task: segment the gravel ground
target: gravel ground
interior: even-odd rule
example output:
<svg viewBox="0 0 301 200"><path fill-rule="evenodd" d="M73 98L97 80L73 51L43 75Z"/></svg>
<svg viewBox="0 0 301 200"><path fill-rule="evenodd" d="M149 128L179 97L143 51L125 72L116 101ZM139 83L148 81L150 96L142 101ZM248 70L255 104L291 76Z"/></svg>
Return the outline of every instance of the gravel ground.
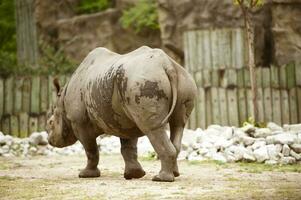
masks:
<svg viewBox="0 0 301 200"><path fill-rule="evenodd" d="M181 176L172 183L160 183L151 181L152 176L156 174L160 168L160 164L158 160L151 160L140 157L140 161L147 174L142 179L134 180L125 180L122 175L124 166L122 158L119 154L115 155L102 155L101 153L99 166L101 170L101 178L81 179L77 177L80 169L84 167L86 158L82 155L75 155L37 156L29 158L15 157L0 157L0 199L110 199L129 199L133 200L162 199L253 199L301 199L301 165L274 166L254 163L250 164L242 163L224 163L209 161L195 161L191 162L184 160L179 162Z"/></svg>

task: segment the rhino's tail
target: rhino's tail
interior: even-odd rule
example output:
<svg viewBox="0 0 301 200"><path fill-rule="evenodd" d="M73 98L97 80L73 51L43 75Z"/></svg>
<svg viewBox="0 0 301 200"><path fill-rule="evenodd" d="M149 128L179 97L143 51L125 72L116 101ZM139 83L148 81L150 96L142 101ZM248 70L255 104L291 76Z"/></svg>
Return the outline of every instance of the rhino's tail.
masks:
<svg viewBox="0 0 301 200"><path fill-rule="evenodd" d="M178 82L177 72L173 65L169 66L170 67L166 67L165 70L170 82L172 91L172 105L170 110L168 114L161 123L161 125L165 124L166 123L173 112L175 108L177 102Z"/></svg>

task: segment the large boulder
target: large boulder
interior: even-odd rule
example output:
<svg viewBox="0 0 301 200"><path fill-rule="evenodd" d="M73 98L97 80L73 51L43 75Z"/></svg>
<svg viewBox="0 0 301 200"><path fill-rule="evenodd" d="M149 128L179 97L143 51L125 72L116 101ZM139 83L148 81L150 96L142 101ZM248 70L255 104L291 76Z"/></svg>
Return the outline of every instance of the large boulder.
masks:
<svg viewBox="0 0 301 200"><path fill-rule="evenodd" d="M79 62L85 57L88 52L97 47L104 47L119 53L126 53L139 47L144 45L152 47L161 47L160 32L158 31L151 31L139 34L136 34L134 31L122 28L119 20L121 15L121 11L117 9L110 9L98 13L81 15L66 19L59 20L57 23L58 29L58 41L65 47L64 51L69 58Z"/></svg>

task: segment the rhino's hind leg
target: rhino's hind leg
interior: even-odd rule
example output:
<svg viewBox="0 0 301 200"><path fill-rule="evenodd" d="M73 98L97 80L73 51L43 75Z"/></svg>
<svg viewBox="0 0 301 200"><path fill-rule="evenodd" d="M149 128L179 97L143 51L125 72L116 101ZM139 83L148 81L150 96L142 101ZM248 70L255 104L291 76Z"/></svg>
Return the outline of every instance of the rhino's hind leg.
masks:
<svg viewBox="0 0 301 200"><path fill-rule="evenodd" d="M170 134L171 140L177 152L176 157L177 158L179 153L180 153L181 148L181 144L183 133L184 128L180 126L176 126L170 125L170 130L171 136ZM178 159L176 159L174 165L174 167L173 172L175 177L181 176L180 175L178 167L177 160Z"/></svg>
<svg viewBox="0 0 301 200"><path fill-rule="evenodd" d="M155 150L158 155L161 162L161 169L158 175L154 176L152 180L155 181L159 181L170 182L174 181L174 176L173 172L174 168L174 164L176 160L176 150L174 146L171 142L166 133L164 129L164 127L148 132L147 135L151 143Z"/></svg>
<svg viewBox="0 0 301 200"><path fill-rule="evenodd" d="M96 137L95 137L91 135L88 135L93 133L87 125L83 126L76 124L72 124L73 128L76 132L75 132L79 140L83 146L85 150L87 158L87 164L85 168L80 171L79 176L81 178L85 178L98 177L100 176L100 172L98 168L97 167L99 160L99 152L96 141Z"/></svg>
<svg viewBox="0 0 301 200"><path fill-rule="evenodd" d="M140 164L137 159L137 144L138 138L130 139L124 139L120 138L121 146L121 153L124 159L125 165L124 178L128 180L129 179L136 178L140 178L144 176L145 175L145 171L142 168Z"/></svg>

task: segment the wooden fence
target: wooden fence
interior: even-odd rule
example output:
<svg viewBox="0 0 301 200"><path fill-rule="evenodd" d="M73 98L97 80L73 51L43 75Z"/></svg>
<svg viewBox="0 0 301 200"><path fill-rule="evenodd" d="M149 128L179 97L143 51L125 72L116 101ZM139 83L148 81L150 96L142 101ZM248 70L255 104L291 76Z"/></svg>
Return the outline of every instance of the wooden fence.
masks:
<svg viewBox="0 0 301 200"><path fill-rule="evenodd" d="M251 115L252 107L250 77L247 67L247 52L245 35L243 29L212 29L210 30L201 30L189 31L184 34L185 61L186 67L193 76L198 86L198 96L196 106L192 113L189 123L189 127L193 129L197 127L205 128L211 124L233 125L239 126ZM292 63L281 67L273 66L256 68L258 95L259 121L273 121L279 124L296 123L301 123L301 64Z"/></svg>
<svg viewBox="0 0 301 200"><path fill-rule="evenodd" d="M56 93L52 83L54 77L48 76L33 76L31 77L11 77L4 79L0 77L0 130L6 134L10 134L14 136L20 137L24 137L28 136L31 132L45 130L46 118L46 114L52 103L56 97ZM68 80L69 76L58 76L59 80L62 85Z"/></svg>

